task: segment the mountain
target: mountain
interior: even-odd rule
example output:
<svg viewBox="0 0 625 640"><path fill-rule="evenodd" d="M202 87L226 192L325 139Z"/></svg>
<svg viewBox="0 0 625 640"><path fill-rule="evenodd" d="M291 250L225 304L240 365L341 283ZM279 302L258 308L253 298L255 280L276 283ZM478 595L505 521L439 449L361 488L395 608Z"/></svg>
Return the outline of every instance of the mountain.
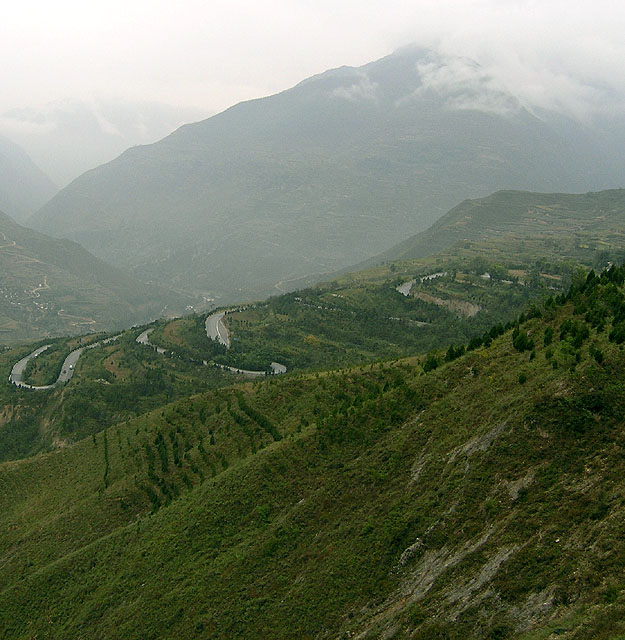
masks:
<svg viewBox="0 0 625 640"><path fill-rule="evenodd" d="M5 211L17 220L23 221L37 210L59 190L52 182L34 163L24 150L5 137L0 136L0 211Z"/></svg>
<svg viewBox="0 0 625 640"><path fill-rule="evenodd" d="M165 311L168 305L180 311L192 298L168 292L153 286L147 286L120 270L97 258L73 241L55 239L20 225L4 214L0 213L0 342L12 342L44 336L73 334L125 326L157 317Z"/></svg>
<svg viewBox="0 0 625 640"><path fill-rule="evenodd" d="M128 102L121 100L95 100L91 101L59 100L38 108L14 108L0 115L0 132L20 144L55 182L63 186L86 171L111 160L130 147L139 144L151 143L167 135L186 122L193 122L208 114L197 109L169 106L164 104L147 102ZM46 202L41 201L33 212Z"/></svg>
<svg viewBox="0 0 625 640"><path fill-rule="evenodd" d="M548 235L543 221L517 225L515 233L498 234L484 239L460 242L433 256L386 262L368 270L345 274L335 281L230 309L221 320L231 339L228 350L207 337L205 313L160 320L150 326L125 330L112 341L82 353L71 381L46 392L45 398L10 386L0 387L0 404L7 408L0 417L0 460L15 459L68 444L178 398L232 382L225 370L205 363L263 372L272 361L285 365L290 374L355 366L447 348L449 344L489 342L491 329L513 320L528 305L565 291L579 273L621 262L625 257L623 220L618 203L619 192L592 194L611 215L602 227L592 231L579 231L579 222L584 220L583 210L593 211L586 196L561 195L559 202L569 203ZM30 363L23 380L31 384L46 385L56 380L68 352L87 342L102 342L102 334L79 338L45 338L50 347ZM0 354L0 379L7 379L14 364L43 344L19 346ZM510 194L500 197L494 222L511 218L515 198L545 198L544 194ZM135 340L149 331L149 343L159 348L158 352Z"/></svg>
<svg viewBox="0 0 625 640"><path fill-rule="evenodd" d="M625 634L622 531L624 482L622 407L625 400L623 268L613 268L598 277L593 273L488 343L441 364L435 354L339 371L286 377L194 395L113 427L59 451L0 465L0 591L3 595L0 622L5 638L294 638L550 638L610 640Z"/></svg>
<svg viewBox="0 0 625 640"><path fill-rule="evenodd" d="M179 286L228 300L257 298L276 291L284 282L306 275L331 272L376 254L429 224L465 196L477 197L501 188L564 190L606 188L620 183L625 162L610 146L610 138L561 114L527 109L517 98L501 89L478 65L467 59L447 58L430 51L411 47L360 68L343 67L315 76L278 95L242 103L204 121L182 127L156 144L130 149L115 160L79 177L53 198L31 220L38 230L75 239L103 258L132 269L142 279Z"/></svg>
<svg viewBox="0 0 625 640"><path fill-rule="evenodd" d="M500 191L483 198L464 201L447 213L426 230L410 237L373 258L366 261L353 269L390 260L402 260L429 256L463 243L484 241L503 237L518 238L525 236L538 235L556 240L569 236L600 236L607 248L610 240L622 247L622 238L625 233L625 189L613 189L582 194L558 193L551 194L516 191Z"/></svg>

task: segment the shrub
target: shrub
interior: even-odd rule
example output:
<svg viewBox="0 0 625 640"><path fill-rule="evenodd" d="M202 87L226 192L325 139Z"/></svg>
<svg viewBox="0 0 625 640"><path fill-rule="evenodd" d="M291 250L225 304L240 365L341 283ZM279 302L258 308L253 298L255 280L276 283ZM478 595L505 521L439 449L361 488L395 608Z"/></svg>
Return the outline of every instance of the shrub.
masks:
<svg viewBox="0 0 625 640"><path fill-rule="evenodd" d="M513 334L513 344L514 348L520 352L527 350L532 351L535 345L533 339L529 338L526 332L516 328Z"/></svg>
<svg viewBox="0 0 625 640"><path fill-rule="evenodd" d="M603 352L600 348L595 345L591 345L589 350L591 355L599 365L603 364L604 360L604 356Z"/></svg>
<svg viewBox="0 0 625 640"><path fill-rule="evenodd" d="M423 369L426 373L435 369L440 365L439 361L435 354L429 354L427 357L423 366Z"/></svg>

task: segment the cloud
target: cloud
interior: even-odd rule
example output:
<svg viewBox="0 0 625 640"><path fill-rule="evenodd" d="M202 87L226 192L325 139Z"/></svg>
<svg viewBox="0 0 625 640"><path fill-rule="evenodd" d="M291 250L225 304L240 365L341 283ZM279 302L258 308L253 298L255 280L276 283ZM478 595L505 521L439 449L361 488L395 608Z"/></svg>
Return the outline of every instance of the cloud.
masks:
<svg viewBox="0 0 625 640"><path fill-rule="evenodd" d="M625 25L625 4L608 0L597 0L592 3L575 3L553 0L549 2L501 0L497 2L467 2L464 10L453 11L453 18L447 31L431 23L431 33L437 32L436 47L441 53L468 57L478 62L483 70L507 93L516 97L529 109L548 109L561 111L584 121L607 111L623 111L625 103L625 68L622 64L625 54L625 41L622 36ZM455 3L443 2L450 8Z"/></svg>
<svg viewBox="0 0 625 640"><path fill-rule="evenodd" d="M72 100L61 100L52 102L39 109L13 109L0 116L0 133L22 146L42 169L57 183L65 184L85 171L111 160L131 146L151 143L164 137L183 124L201 119L210 115L201 110L178 107L144 101L139 103L109 99L88 101Z"/></svg>
<svg viewBox="0 0 625 640"><path fill-rule="evenodd" d="M507 92L501 83L474 61L466 58L429 56L433 59L416 64L422 85L411 96L415 98L432 91L442 97L446 108L456 110L476 110L503 115L515 112L521 108L521 104L514 96Z"/></svg>
<svg viewBox="0 0 625 640"><path fill-rule="evenodd" d="M128 102L147 101L199 107L213 113L241 100L274 93L326 69L344 65L359 66L412 42L475 60L512 95L519 95L530 104L559 105L581 114L589 105L597 109L606 90L625 93L625 41L622 36L625 24L625 5L615 0L595 0L591 3L556 0L358 0L331 1L327 0L234 0L229 3L207 3L202 0L180 0L177 4L160 0L111 0L106 5L60 0L52 4L37 0L9 3L3 12L3 36L0 40L0 59L12 60L3 69L3 90L0 96L0 113L17 106L40 105L68 96L82 101L114 96ZM353 91L352 98L371 96L365 85Z"/></svg>
<svg viewBox="0 0 625 640"><path fill-rule="evenodd" d="M349 101L358 101L362 100L375 101L377 98L378 83L371 81L367 74L363 72L359 72L358 77L358 81L354 82L350 85L343 87L339 87L333 90L332 95Z"/></svg>
<svg viewBox="0 0 625 640"><path fill-rule="evenodd" d="M23 109L25 110L13 110L0 116L0 132L12 139L22 138L22 136L39 137L49 135L56 127L55 123L33 117L34 111Z"/></svg>

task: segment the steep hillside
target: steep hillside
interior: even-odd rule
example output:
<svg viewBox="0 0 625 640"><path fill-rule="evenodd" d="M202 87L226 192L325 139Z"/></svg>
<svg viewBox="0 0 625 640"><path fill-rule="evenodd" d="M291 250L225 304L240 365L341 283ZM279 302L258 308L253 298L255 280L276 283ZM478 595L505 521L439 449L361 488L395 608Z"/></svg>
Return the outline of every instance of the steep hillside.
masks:
<svg viewBox="0 0 625 640"><path fill-rule="evenodd" d="M222 322L230 343L228 350L206 336L206 313L159 321L149 327L129 329L112 342L84 352L76 364L76 374L69 383L35 393L6 383L0 389L0 402L6 409L0 416L0 460L13 459L67 444L178 397L229 383L228 373L212 364L263 372L275 361L285 366L289 372L318 371L419 354L454 343L469 343L489 334L492 327L507 324L530 302L537 303L563 291L586 272L624 259L623 239L615 222L604 231L540 236L518 233L500 235L483 242L465 241L436 256L388 263L364 271L347 274L335 281L249 305L228 308ZM28 384L47 385L56 381L66 356L79 346L78 339L47 340L0 354L0 376L7 380L14 365L23 357L46 344L52 345L30 362L21 379ZM150 343L165 351L161 354L135 340L148 330ZM82 345L103 340L102 334L83 337Z"/></svg>
<svg viewBox="0 0 625 640"><path fill-rule="evenodd" d="M152 286L146 286L124 272L100 260L72 241L55 239L19 225L0 212L0 343L12 343L44 336L74 334L124 326L158 317L167 309L182 311L193 298Z"/></svg>
<svg viewBox="0 0 625 640"><path fill-rule="evenodd" d="M0 211L4 211L18 221L23 221L36 211L59 190L52 182L34 163L24 150L3 136L0 136Z"/></svg>
<svg viewBox="0 0 625 640"><path fill-rule="evenodd" d="M343 67L311 78L278 95L240 104L203 122L185 126L156 144L130 149L115 160L81 176L61 192L31 220L39 230L77 240L103 258L130 268L141 278L188 288L225 301L260 298L275 291L274 286L300 276L331 272L371 256L430 223L465 196L477 197L501 187L550 190L605 188L614 185L623 176L623 157L606 148L610 145L593 131L556 114L533 115L513 96L499 90L477 65L465 59L449 59L421 49L406 49L360 68Z"/></svg>
<svg viewBox="0 0 625 640"><path fill-rule="evenodd" d="M583 194L561 193L551 194L520 191L500 191L483 198L464 201L446 214L425 231L416 234L359 266L374 264L387 260L402 260L427 256L446 250L458 243L479 242L504 237L514 240L530 235L538 235L558 241L561 237L584 233L584 238L598 239L608 247L616 245L622 246L625 235L625 189L614 189Z"/></svg>
<svg viewBox="0 0 625 640"><path fill-rule="evenodd" d="M625 338L625 270L613 268L598 278L594 274L498 338L465 354L452 353L444 365L432 358L379 364L355 370L273 380L195 396L115 427L66 449L27 460L0 465L1 598L0 621L5 637L210 638L467 638L614 638L625 632L622 544L624 482L622 417L625 371L621 344Z"/></svg>
<svg viewBox="0 0 625 640"><path fill-rule="evenodd" d="M276 359L292 370L335 367L421 353L456 341L466 342L500 322L504 324L521 312L525 305L567 289L577 274L625 260L625 191L609 191L581 196L568 194L498 193L484 200L465 202L413 241L424 257L385 261L377 266L340 275L336 279L250 305L228 308L223 321L232 341L227 352L215 357L216 362L255 370ZM167 350L184 347L200 359L207 345L192 345L190 339L199 318L191 316L157 327L151 338ZM448 247L432 255L434 247Z"/></svg>

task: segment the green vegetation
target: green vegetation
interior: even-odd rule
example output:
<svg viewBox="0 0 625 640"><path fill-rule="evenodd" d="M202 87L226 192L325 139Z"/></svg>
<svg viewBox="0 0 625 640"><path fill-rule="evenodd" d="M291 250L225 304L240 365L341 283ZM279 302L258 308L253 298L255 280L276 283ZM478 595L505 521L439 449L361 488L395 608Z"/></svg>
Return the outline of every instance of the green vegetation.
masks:
<svg viewBox="0 0 625 640"><path fill-rule="evenodd" d="M75 374L68 384L48 391L34 391L19 389L7 382L0 386L0 398L3 408L0 418L0 460L20 458L54 447L63 446L97 432L112 424L129 419L178 398L230 383L232 376L224 372L178 356L162 356L146 346L135 343L138 330L130 330L112 343L85 350L77 363ZM44 384L57 377L60 364L69 350L79 346L78 339L55 340L53 346L31 362L27 368L27 381L34 384ZM0 353L0 370L6 382L12 365L18 360L32 351L37 344ZM83 339L91 344L106 337L100 334Z"/></svg>
<svg viewBox="0 0 625 640"><path fill-rule="evenodd" d="M364 271L342 276L335 281L269 299L227 314L225 318L233 344L227 352L203 337L203 316L190 316L162 325L152 335L151 340L163 347L197 359L209 359L235 367L263 370L271 360L283 363L291 370L324 369L410 355L469 341L496 326L511 321L531 300L540 300L565 290L574 279L593 267L603 267L621 251L616 246L588 242L583 248L563 237L558 240L528 235L520 242L517 237L492 239L481 244L467 243L435 257L389 263ZM396 286L414 280L409 296L398 293Z"/></svg>
<svg viewBox="0 0 625 640"><path fill-rule="evenodd" d="M614 267L598 276L592 273L511 323L481 336L481 345L463 353L459 345L419 357L325 373L297 374L198 394L118 424L64 449L0 466L0 524L2 556L0 625L5 637L280 638L307 637L522 638L614 639L625 632L624 552L620 544L625 474L621 409L625 400L625 362L617 330L625 314L624 268ZM514 348L520 334L534 341L533 350ZM438 365L424 370L433 357Z"/></svg>
<svg viewBox="0 0 625 640"><path fill-rule="evenodd" d="M404 258L351 274L344 274L334 281L267 300L226 316L233 346L227 353L217 354L213 345L196 343L186 354L198 358L208 353L217 362L243 368L264 369L272 359L286 364L290 370L321 369L422 353L454 343L468 342L500 323L504 324L520 313L528 302L563 292L583 272L623 260L625 191L614 190L581 195L499 192L481 200L465 201L426 231L388 253L387 257ZM189 346L201 327L201 316L177 321L154 333L154 341L169 349L182 344ZM415 279L409 296L401 296L394 287ZM443 250L434 257L410 257L430 255L437 247Z"/></svg>
<svg viewBox="0 0 625 640"><path fill-rule="evenodd" d="M228 351L205 336L203 314L156 322L149 340L167 349L165 356L135 341L140 329L125 331L117 341L84 351L72 380L64 387L36 394L4 384L0 390L0 459L13 461L0 464L0 593L0 625L7 638L33 637L182 638L291 637L534 638L612 639L625 632L620 537L624 474L621 407L625 401L625 268L612 266L598 275L592 270L621 259L623 244L617 224L582 230L575 237L526 231L464 241L434 257L395 261L324 284L248 306L225 316L233 345ZM28 381L49 382L77 339L61 339L28 366ZM288 365L289 375L225 387L237 379L203 360L259 370L274 360ZM619 212L611 194L581 196L595 221ZM7 379L12 364L35 347L31 345L0 353L0 373ZM556 230L572 219L573 201L560 218L545 204ZM414 279L407 296L395 288Z"/></svg>

